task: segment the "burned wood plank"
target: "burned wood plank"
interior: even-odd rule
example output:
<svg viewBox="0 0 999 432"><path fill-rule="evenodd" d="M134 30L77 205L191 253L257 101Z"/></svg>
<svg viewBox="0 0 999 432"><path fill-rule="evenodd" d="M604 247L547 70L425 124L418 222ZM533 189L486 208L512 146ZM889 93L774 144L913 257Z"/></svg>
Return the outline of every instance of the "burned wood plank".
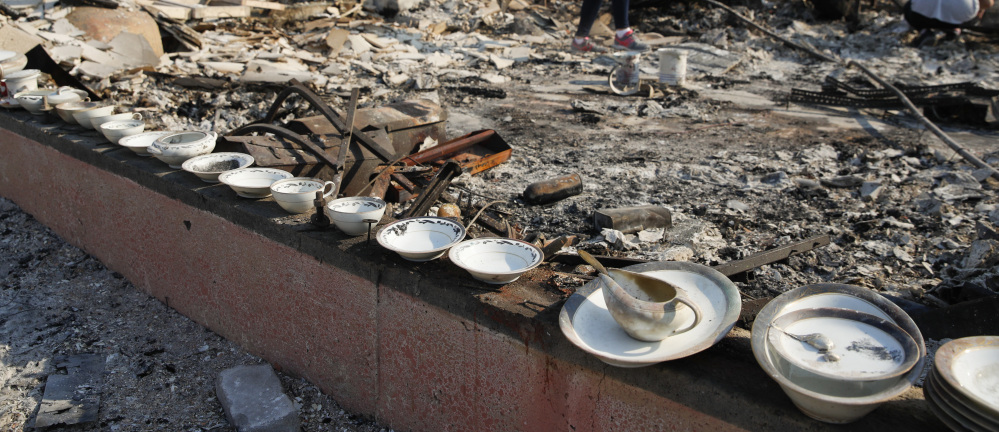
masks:
<svg viewBox="0 0 999 432"><path fill-rule="evenodd" d="M726 276L730 278L758 267L787 259L793 255L809 251L818 247L824 246L830 244L830 238L827 234L813 237L794 243L766 251L754 254L744 259L730 262L713 267Z"/></svg>

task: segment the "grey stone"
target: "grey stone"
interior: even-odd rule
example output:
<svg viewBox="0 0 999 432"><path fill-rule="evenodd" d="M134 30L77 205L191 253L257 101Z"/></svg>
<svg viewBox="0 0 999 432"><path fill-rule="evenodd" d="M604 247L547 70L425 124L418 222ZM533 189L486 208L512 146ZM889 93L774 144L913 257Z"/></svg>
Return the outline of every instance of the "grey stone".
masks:
<svg viewBox="0 0 999 432"><path fill-rule="evenodd" d="M771 184L777 184L786 183L788 180L788 175L783 171L777 171L764 176L761 180L762 183Z"/></svg>
<svg viewBox="0 0 999 432"><path fill-rule="evenodd" d="M870 181L862 183L860 191L861 198L866 201L877 201L883 189L882 185L880 181Z"/></svg>
<svg viewBox="0 0 999 432"><path fill-rule="evenodd" d="M864 182L863 179L857 176L848 175L846 176L842 176L826 179L821 179L820 182L823 186L839 188L848 188L860 186Z"/></svg>
<svg viewBox="0 0 999 432"><path fill-rule="evenodd" d="M300 426L298 412L293 402L283 391L279 379L269 364L237 366L221 372L216 382L216 394L231 425L241 432L271 432L298 431Z"/></svg>
<svg viewBox="0 0 999 432"><path fill-rule="evenodd" d="M989 268L999 263L999 241L993 240L975 240L968 250L962 262L962 266L966 269L985 268Z"/></svg>

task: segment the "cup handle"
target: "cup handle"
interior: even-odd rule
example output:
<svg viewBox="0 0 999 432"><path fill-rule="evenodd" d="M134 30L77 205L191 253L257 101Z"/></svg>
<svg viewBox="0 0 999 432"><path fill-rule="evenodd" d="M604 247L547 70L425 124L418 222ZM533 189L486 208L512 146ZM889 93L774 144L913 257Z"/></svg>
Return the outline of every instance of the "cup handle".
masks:
<svg viewBox="0 0 999 432"><path fill-rule="evenodd" d="M693 312L695 316L695 320L691 325L684 329L680 330L674 332L674 336L691 330L697 326L700 322L702 314L698 306L683 294L678 291L675 299L681 303L689 307Z"/></svg>
<svg viewBox="0 0 999 432"><path fill-rule="evenodd" d="M142 117L141 113L135 112L132 114L132 118L135 120L142 120Z"/></svg>
<svg viewBox="0 0 999 432"><path fill-rule="evenodd" d="M323 191L323 198L327 198L331 195L333 194L333 188L335 187L335 183L331 181L328 181L324 183L322 191ZM327 186L329 189L328 193L327 191Z"/></svg>
<svg viewBox="0 0 999 432"><path fill-rule="evenodd" d="M154 155L160 155L163 153L162 152L158 147L150 145L151 146L147 147L147 152Z"/></svg>

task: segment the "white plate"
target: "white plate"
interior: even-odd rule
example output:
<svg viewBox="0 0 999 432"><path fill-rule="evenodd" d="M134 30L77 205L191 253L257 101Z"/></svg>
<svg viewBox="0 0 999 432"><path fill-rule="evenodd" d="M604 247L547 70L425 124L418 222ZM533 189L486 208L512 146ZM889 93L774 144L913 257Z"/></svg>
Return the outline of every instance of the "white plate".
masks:
<svg viewBox="0 0 999 432"><path fill-rule="evenodd" d="M928 397L933 397L937 404L950 410L952 415L962 424L967 423L972 424L967 429L991 431L999 430L999 419L990 419L975 411L960 401L948 387L934 370L931 370L924 382L924 393Z"/></svg>
<svg viewBox="0 0 999 432"><path fill-rule="evenodd" d="M940 347L935 354L935 368L944 383L969 399L982 410L992 413L993 418L999 418L999 336L976 336L953 340Z"/></svg>
<svg viewBox="0 0 999 432"><path fill-rule="evenodd" d="M768 338L771 345L784 359L808 372L837 381L873 381L896 377L905 373L914 366L918 358L918 348L910 335L893 323L875 316L841 308L815 308L786 313L774 320ZM834 345L827 351L839 358L835 361L828 361L824 352L809 344L791 337L788 333L795 335L821 334ZM775 329L783 329L786 333Z"/></svg>
<svg viewBox="0 0 999 432"><path fill-rule="evenodd" d="M689 356L708 348L722 339L733 327L741 310L741 300L737 287L726 277L719 272L709 267L687 262L658 262L630 266L625 269L638 272L673 283L685 291L691 300L698 305L703 314L701 323L694 329L658 342L645 342L630 337L613 318L607 310L598 280L590 281L568 299L560 312L559 323L562 331L572 343L608 364L621 367L641 367Z"/></svg>

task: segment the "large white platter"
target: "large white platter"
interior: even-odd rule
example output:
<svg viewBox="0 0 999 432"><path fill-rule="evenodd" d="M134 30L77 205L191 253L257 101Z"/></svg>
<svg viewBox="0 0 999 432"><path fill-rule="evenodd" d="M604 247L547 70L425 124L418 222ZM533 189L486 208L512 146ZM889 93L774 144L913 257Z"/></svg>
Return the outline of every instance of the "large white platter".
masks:
<svg viewBox="0 0 999 432"><path fill-rule="evenodd" d="M702 321L694 329L658 342L645 342L632 338L620 327L607 310L601 290L602 284L597 278L582 287L567 300L560 313L559 323L563 332L570 341L581 349L592 354L606 363L620 367L642 367L665 361L686 357L706 349L721 340L733 327L741 310L741 300L737 287L726 277L719 272L706 266L685 262L658 262L628 266L626 270L638 272L673 283L686 292L692 301L698 305L703 314Z"/></svg>

